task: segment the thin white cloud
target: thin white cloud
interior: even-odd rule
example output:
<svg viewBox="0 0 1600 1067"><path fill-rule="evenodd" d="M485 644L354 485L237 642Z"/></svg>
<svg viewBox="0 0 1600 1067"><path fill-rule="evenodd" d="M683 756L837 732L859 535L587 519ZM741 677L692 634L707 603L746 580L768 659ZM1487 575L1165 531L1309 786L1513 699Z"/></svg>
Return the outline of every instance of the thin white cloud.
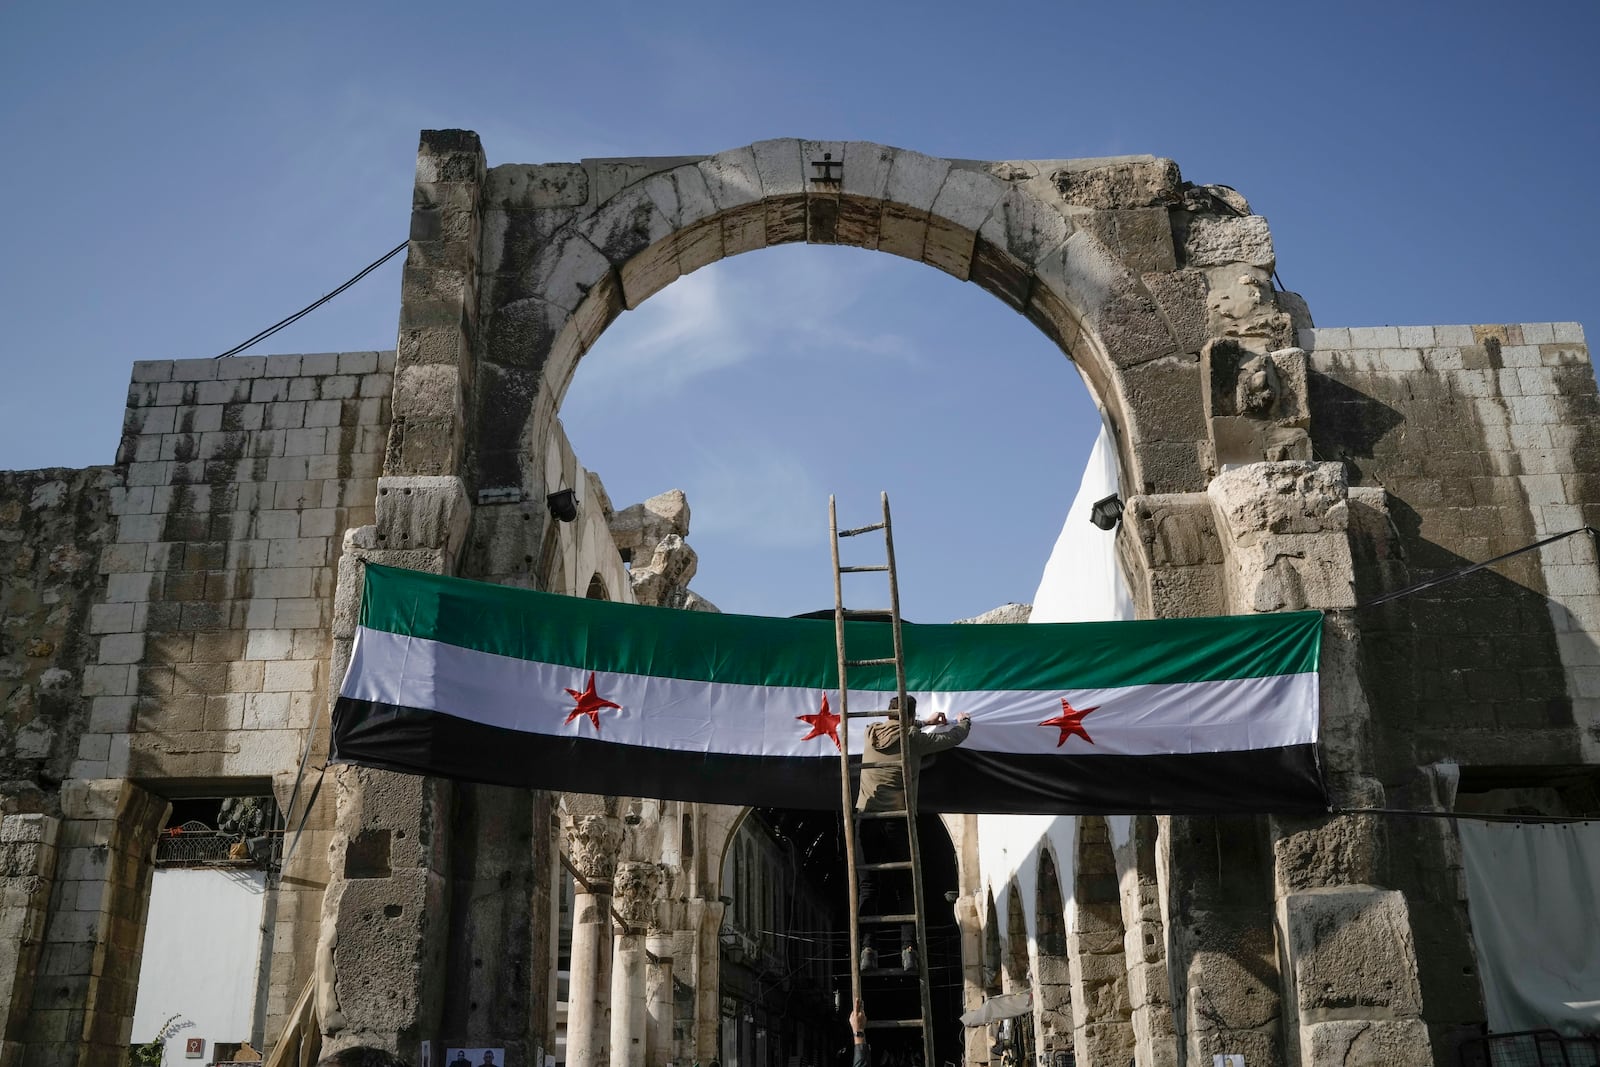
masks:
<svg viewBox="0 0 1600 1067"><path fill-rule="evenodd" d="M763 443L744 442L735 457L705 449L698 454L696 467L684 481L693 509L691 538L724 539L750 547L770 549L792 549L825 543L826 526L820 522L815 501L827 498L810 464L792 452Z"/></svg>
<svg viewBox="0 0 1600 1067"><path fill-rule="evenodd" d="M871 291L881 265L837 256L818 257L785 250L715 263L673 283L612 325L582 362L566 401L574 410L645 406L680 397L695 380L739 365L774 358L803 357L813 359L853 354L916 362L916 349L905 336L872 324L876 309L863 303L862 294Z"/></svg>

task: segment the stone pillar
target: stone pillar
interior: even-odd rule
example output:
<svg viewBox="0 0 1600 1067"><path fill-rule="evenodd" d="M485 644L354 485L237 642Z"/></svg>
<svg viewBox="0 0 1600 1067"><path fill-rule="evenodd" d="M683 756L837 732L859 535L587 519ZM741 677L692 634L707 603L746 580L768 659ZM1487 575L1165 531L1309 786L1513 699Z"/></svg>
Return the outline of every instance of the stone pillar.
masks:
<svg viewBox="0 0 1600 1067"><path fill-rule="evenodd" d="M378 1047L404 1057L438 1027L446 978L446 952L450 935L448 837L454 797L450 782L365 768L341 766L333 770L338 813L329 854L329 880L323 903L323 927L318 949L318 1003L325 1055L352 1046Z"/></svg>
<svg viewBox="0 0 1600 1067"><path fill-rule="evenodd" d="M437 574L454 574L472 511L460 474L466 457L466 430L472 405L477 302L477 262L485 161L477 136L465 130L424 131L419 145L409 245L404 271L389 441L378 489L376 526L348 533L335 602L332 678L342 678L361 595L361 559ZM450 782L368 769L340 768L334 774L338 806L318 950L318 1003L326 1054L362 1044L413 1057L420 1041L437 1035L449 976L446 952L450 940L449 841L454 792Z"/></svg>
<svg viewBox="0 0 1600 1067"><path fill-rule="evenodd" d="M618 865L614 883L615 901L626 925L617 940L611 986L610 1067L645 1067L647 1046L646 957L646 930L655 924L655 892L660 879L660 869L655 863L627 862Z"/></svg>
<svg viewBox="0 0 1600 1067"><path fill-rule="evenodd" d="M1243 1054L1249 1067L1285 1067L1281 995L1265 828L1257 817L1206 818L1173 816L1162 837L1169 899L1169 966L1172 972L1175 1015L1189 1063L1210 1063L1216 1054Z"/></svg>
<svg viewBox="0 0 1600 1067"><path fill-rule="evenodd" d="M55 882L59 820L42 814L13 814L0 818L0 1006L0 1067L17 1067L21 1060L28 1010L32 1006L36 974L40 974L40 959L50 897Z"/></svg>
<svg viewBox="0 0 1600 1067"><path fill-rule="evenodd" d="M1274 898L1291 1037L1301 1067L1339 1067L1352 1062L1380 1062L1397 1067L1434 1062L1422 1008L1415 947L1407 905L1400 893L1380 887L1381 841L1372 818L1271 819ZM1341 463L1253 463L1222 474L1207 489L1227 551L1226 583L1235 612L1264 612L1313 608L1334 612L1325 625L1321 674L1322 747L1335 806L1382 806L1384 789L1373 775L1368 736L1370 713L1357 671L1359 630L1341 611L1354 606L1354 570L1349 541L1349 495Z"/></svg>
<svg viewBox="0 0 1600 1067"><path fill-rule="evenodd" d="M1135 1046L1127 988L1127 968L1123 953L1123 930L1115 859L1104 817L1080 815L1074 872L1075 922L1066 939L1069 956L1075 1054L1087 1063L1124 1064ZM1034 976L1037 985L1043 975Z"/></svg>
<svg viewBox="0 0 1600 1067"><path fill-rule="evenodd" d="M954 904L956 922L960 939L960 955L962 966L963 1006L969 1010L982 1002L985 989L983 970L983 935L977 898L974 893L963 893ZM963 1027L964 1064L987 1063L989 1058L988 1031L986 1027L971 1028Z"/></svg>
<svg viewBox="0 0 1600 1067"><path fill-rule="evenodd" d="M576 870L589 884L576 883L569 978L566 1057L567 1067L600 1067L608 1062L612 959L612 887L621 837L621 821L608 814L569 815L566 826L569 851Z"/></svg>
<svg viewBox="0 0 1600 1067"><path fill-rule="evenodd" d="M674 1058L674 991L672 938L670 932L658 929L651 931L646 943L647 951L645 990L647 1029L645 1067L670 1067Z"/></svg>
<svg viewBox="0 0 1600 1067"><path fill-rule="evenodd" d="M1156 818L1144 816L1131 820L1129 839L1118 853L1129 997L1138 1063L1143 1067L1177 1067L1178 1054L1166 954L1166 931L1162 913L1156 861Z"/></svg>
<svg viewBox="0 0 1600 1067"><path fill-rule="evenodd" d="M690 918L695 947L693 970L695 997L695 1017L693 1027L693 1059L703 1064L721 1057L719 1045L720 1015L720 969L721 949L719 936L726 908L720 901L698 898L690 901Z"/></svg>
<svg viewBox="0 0 1600 1067"><path fill-rule="evenodd" d="M318 950L318 1006L326 1053L357 1045L383 1048L403 1056L439 1031L449 979L448 952L452 936L450 897L450 839L456 790L450 781L365 768L339 767L333 771L337 808ZM470 520L471 507L458 477L380 477L376 525L347 532L335 600L331 678L343 677L357 621L365 562L372 562L438 574L453 574Z"/></svg>
<svg viewBox="0 0 1600 1067"><path fill-rule="evenodd" d="M475 1047L503 1046L506 1064L532 1064L536 1049L543 1046L544 1012L548 942L539 942L534 925L544 926L548 908L536 914L535 884L546 882L545 867L548 858L549 818L538 819L542 795L535 790L456 782L450 829L450 933L441 1027L435 1032L436 1045Z"/></svg>
<svg viewBox="0 0 1600 1067"><path fill-rule="evenodd" d="M478 260L482 213L479 201L487 166L477 134L464 130L423 130L418 153L409 246L402 278L402 294L390 435L385 463L386 476L449 476L458 474L465 459L468 411L473 410L474 350L478 310Z"/></svg>
<svg viewBox="0 0 1600 1067"><path fill-rule="evenodd" d="M41 982L35 982L22 1059L24 1067L126 1067L157 836L171 805L126 780L67 781L61 791L63 820L58 837L57 875L40 960Z"/></svg>

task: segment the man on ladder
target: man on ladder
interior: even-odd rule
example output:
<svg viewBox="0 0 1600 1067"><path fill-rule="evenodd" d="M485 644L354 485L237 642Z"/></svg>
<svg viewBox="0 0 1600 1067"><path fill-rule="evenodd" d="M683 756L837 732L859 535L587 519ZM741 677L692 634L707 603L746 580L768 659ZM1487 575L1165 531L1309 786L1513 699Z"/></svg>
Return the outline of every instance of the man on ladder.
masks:
<svg viewBox="0 0 1600 1067"><path fill-rule="evenodd" d="M897 695L889 701L888 721L873 724L867 731L867 744L863 752L860 785L856 805L857 812L897 811L906 809L908 792L902 777L901 742L904 732L899 713L899 699ZM943 749L957 746L967 738L971 728L970 715L960 714L953 728L932 733L930 728L948 726L948 718L942 712L924 721L916 719L916 699L908 696L907 718L913 726L908 761L914 776L923 758Z"/></svg>
<svg viewBox="0 0 1600 1067"><path fill-rule="evenodd" d="M941 750L961 744L971 731L970 717L962 713L952 729L934 730L950 725L943 712L923 721L916 718L916 697L907 696L907 713L901 717L898 695L890 700L887 720L869 726L862 756L859 788L855 807L857 814L880 812L908 812L913 819L917 813L910 798L916 795L916 778L923 760ZM874 861L906 857L910 852L905 823L897 819L859 821L858 847ZM884 894L878 902L880 912L889 913L913 910L905 894ZM860 876L859 895L865 909L880 882L867 870ZM910 737L909 751L902 754L902 743L908 732ZM907 769L913 778L909 789L903 775Z"/></svg>
<svg viewBox="0 0 1600 1067"><path fill-rule="evenodd" d="M953 729L937 734L924 733L926 727L949 725L942 713L923 723L915 718L915 701L909 697L889 503L884 493L882 523L841 531L834 502L830 497L839 683L839 715L845 720L879 717L885 713L849 711L849 669L893 667L894 693L888 713L891 721L875 723L867 732L867 744L861 758L859 800L853 793L848 729L840 749L842 812L847 825L846 850L850 896L852 1016L859 1059L868 1055L864 1027L920 1030L921 1065L934 1067L934 1030L927 953L927 928L916 822L919 768L923 758L934 751L960 744L970 732L970 718L962 714ZM844 605L842 574L876 571L887 575L893 655L855 658L846 651L847 618L883 617L882 610L850 611ZM840 559L839 540L879 531L884 534L884 562L846 567ZM870 883L893 874L911 881L890 907L863 907ZM899 927L899 967L880 967L874 939L861 927ZM882 996L895 1014L869 1024L863 1011L862 972L883 983ZM862 843L864 825L875 823L886 832L878 841L889 846L884 852ZM902 984L905 979L915 980L910 990Z"/></svg>

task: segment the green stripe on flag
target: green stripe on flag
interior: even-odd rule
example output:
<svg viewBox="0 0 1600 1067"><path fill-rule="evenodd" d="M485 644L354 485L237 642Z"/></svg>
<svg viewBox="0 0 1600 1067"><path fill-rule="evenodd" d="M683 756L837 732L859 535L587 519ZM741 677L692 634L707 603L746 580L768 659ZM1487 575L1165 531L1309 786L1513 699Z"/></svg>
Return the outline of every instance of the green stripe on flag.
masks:
<svg viewBox="0 0 1600 1067"><path fill-rule="evenodd" d="M833 622L702 613L566 597L368 564L361 625L507 657L592 670L738 684L830 688L838 686ZM1320 612L1102 623L904 626L908 689L919 691L1052 690L1253 678L1316 671L1321 634ZM847 623L847 644L854 659L892 655L890 627L880 623ZM851 689L894 690L892 667L852 669Z"/></svg>

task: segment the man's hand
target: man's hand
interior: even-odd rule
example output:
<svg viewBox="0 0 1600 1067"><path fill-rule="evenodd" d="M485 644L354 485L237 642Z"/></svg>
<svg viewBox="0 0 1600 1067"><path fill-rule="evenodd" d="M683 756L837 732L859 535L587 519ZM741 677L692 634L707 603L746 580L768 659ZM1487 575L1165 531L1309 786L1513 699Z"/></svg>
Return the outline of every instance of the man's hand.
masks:
<svg viewBox="0 0 1600 1067"><path fill-rule="evenodd" d="M857 1042L864 1041L867 1019L861 999L855 999L854 1007L849 1017L850 1023Z"/></svg>
<svg viewBox="0 0 1600 1067"><path fill-rule="evenodd" d="M948 724L948 719L944 712L939 712L924 721L924 725L928 727L939 726L943 726Z"/></svg>
<svg viewBox="0 0 1600 1067"><path fill-rule="evenodd" d="M957 719L958 723L970 723L971 717L969 713L963 712L959 714Z"/></svg>

